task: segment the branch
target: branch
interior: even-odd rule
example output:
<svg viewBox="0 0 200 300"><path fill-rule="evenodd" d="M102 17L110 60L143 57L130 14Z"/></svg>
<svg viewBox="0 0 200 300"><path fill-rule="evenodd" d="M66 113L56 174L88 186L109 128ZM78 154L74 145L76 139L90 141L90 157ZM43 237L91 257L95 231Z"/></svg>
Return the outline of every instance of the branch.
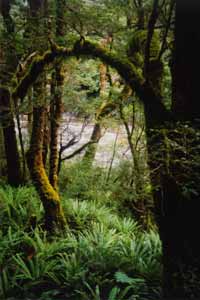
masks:
<svg viewBox="0 0 200 300"><path fill-rule="evenodd" d="M90 141L86 143L76 150L71 154L70 154L67 156L61 159L61 161L67 160L72 158L83 151L85 148L91 144L97 143L93 141Z"/></svg>
<svg viewBox="0 0 200 300"><path fill-rule="evenodd" d="M137 137L135 144L135 148L134 146L136 152L137 150L138 145L143 133L144 133L145 125L144 123L141 129L140 133Z"/></svg>
<svg viewBox="0 0 200 300"><path fill-rule="evenodd" d="M60 146L60 152L62 153L67 149L73 146L77 143L79 142L76 140L76 136L73 137L73 138L69 140L67 144L63 145Z"/></svg>
<svg viewBox="0 0 200 300"><path fill-rule="evenodd" d="M84 40L76 42L73 49L69 49L62 47L58 47L52 51L50 50L46 51L43 56L38 56L34 58L32 63L28 69L25 75L21 80L15 90L13 91L12 96L15 98L24 98L26 95L29 87L35 82L37 78L43 71L46 65L51 64L57 57L64 59L68 58L72 56L87 56L101 59L105 63L116 69L121 76L132 88L136 93L140 100L144 102L145 107L145 111L148 115L148 120L151 122L162 123L166 120L171 120L171 116L167 110L162 102L161 98L157 96L153 89L148 82L145 82L141 69L135 67L128 59L124 58L119 58L119 55L103 48L94 43Z"/></svg>
<svg viewBox="0 0 200 300"><path fill-rule="evenodd" d="M29 87L33 85L38 77L44 70L45 66L51 63L58 57L67 57L71 55L72 54L70 49L67 49L63 47L58 47L55 49L49 50L45 52L43 56L38 55L34 58L32 62L28 67L26 71L24 71L25 75L24 76L20 81L16 88L14 90L12 94L12 96L14 99L18 98L23 99L26 95L29 88Z"/></svg>

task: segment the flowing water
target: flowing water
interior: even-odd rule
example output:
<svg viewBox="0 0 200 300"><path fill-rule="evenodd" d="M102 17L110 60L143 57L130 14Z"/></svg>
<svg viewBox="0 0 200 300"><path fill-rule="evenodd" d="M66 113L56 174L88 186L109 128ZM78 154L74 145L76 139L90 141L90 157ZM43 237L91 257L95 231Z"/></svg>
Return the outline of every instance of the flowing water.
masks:
<svg viewBox="0 0 200 300"><path fill-rule="evenodd" d="M95 158L95 163L103 167L108 167L113 159L113 166L116 166L121 160L125 160L130 159L130 153L128 145L126 133L124 127L119 125L116 127L108 128L102 127L102 136L98 144L97 150ZM68 156L83 145L89 141L91 136L94 125L90 122L89 122L75 118L65 113L64 112L60 129L59 143L59 147L62 139L62 145L66 145L70 140L74 139L76 142L74 145L68 148L62 153L62 157ZM25 140L26 147L28 147L27 132L27 120L26 115L22 117L21 122L22 132ZM80 154L76 155L73 159L77 159L84 155L84 150Z"/></svg>

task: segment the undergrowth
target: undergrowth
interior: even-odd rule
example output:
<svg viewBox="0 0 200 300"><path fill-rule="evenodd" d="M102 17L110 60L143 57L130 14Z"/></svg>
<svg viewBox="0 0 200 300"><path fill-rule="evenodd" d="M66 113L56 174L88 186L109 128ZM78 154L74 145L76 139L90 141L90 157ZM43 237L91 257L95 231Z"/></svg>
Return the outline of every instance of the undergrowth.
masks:
<svg viewBox="0 0 200 300"><path fill-rule="evenodd" d="M159 299L161 282L161 246L158 234L154 231L144 232L133 218L128 215L119 213L117 204L111 205L111 199L108 186L103 188L103 177L100 170L95 170L94 177L90 173L83 184L79 176L74 176L70 191L70 184L63 185L67 178L62 175L61 186L62 203L69 225L69 229L53 237L43 230L43 209L36 193L32 186L13 188L6 186L0 188L0 299L32 299L47 300L51 299L90 300L123 300L144 299L155 300ZM76 192L81 184L80 190L82 194L77 196ZM96 185L89 184L90 180Z"/></svg>

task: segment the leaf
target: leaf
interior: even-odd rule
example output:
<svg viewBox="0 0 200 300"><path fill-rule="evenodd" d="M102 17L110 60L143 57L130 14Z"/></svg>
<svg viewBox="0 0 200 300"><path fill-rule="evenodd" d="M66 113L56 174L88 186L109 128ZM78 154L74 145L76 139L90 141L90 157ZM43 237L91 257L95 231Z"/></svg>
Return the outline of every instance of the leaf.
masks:
<svg viewBox="0 0 200 300"><path fill-rule="evenodd" d="M120 290L120 287L119 289L116 285L115 287L113 287L109 294L108 299L109 300L117 300L116 296L119 294Z"/></svg>
<svg viewBox="0 0 200 300"><path fill-rule="evenodd" d="M117 282L123 283L127 283L131 284L133 280L133 279L126 275L124 272L119 271L115 273L115 277Z"/></svg>

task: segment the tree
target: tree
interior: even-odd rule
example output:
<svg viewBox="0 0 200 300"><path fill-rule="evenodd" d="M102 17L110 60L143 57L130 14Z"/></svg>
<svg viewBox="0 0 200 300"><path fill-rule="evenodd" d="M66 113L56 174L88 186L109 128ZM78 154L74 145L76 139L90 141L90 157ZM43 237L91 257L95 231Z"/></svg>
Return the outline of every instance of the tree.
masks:
<svg viewBox="0 0 200 300"><path fill-rule="evenodd" d="M27 160L31 176L34 183L39 193L44 207L45 215L45 226L47 230L52 231L57 227L63 229L66 223L63 211L61 206L60 199L59 195L54 186L52 186L49 180L44 166L43 151L44 134L45 124L46 109L45 92L45 82L43 74L44 70L41 72L35 73L37 80L35 84L33 85L34 89L34 93L33 97L34 101L33 106L33 121L31 138L30 145L29 149L27 153ZM43 27L41 27L40 20L43 20L45 9L45 1L41 1L37 2L30 0L29 3L30 7L30 11L32 18L34 33L43 39ZM40 47L43 45L43 40L42 41L42 45L40 43ZM37 50L41 50L40 48Z"/></svg>
<svg viewBox="0 0 200 300"><path fill-rule="evenodd" d="M163 242L164 273L165 277L165 293L170 300L172 296L181 297L188 297L192 294L199 298L200 292L196 287L192 287L192 277L197 278L200 266L200 250L197 239L197 229L199 226L198 216L199 206L199 178L197 170L199 167L199 137L199 120L200 114L198 102L198 75L200 63L199 56L199 40L200 42L199 27L200 7L198 1L176 1L175 36L174 49L172 67L172 82L173 86L172 111L176 122L166 125L165 132L163 131L163 140L165 147L165 171L162 175L162 194L158 198L164 209L163 213L160 212L159 224L161 238ZM186 284L187 288L183 288Z"/></svg>
<svg viewBox="0 0 200 300"><path fill-rule="evenodd" d="M0 125L3 129L4 143L4 147L6 156L7 168L8 183L15 186L21 184L21 173L20 158L18 150L17 140L16 136L14 118L14 113L13 108L16 103L12 103L12 99L10 96L10 88L12 88L12 84L11 80L13 75L17 68L18 61L17 60L15 45L15 27L14 22L10 14L11 5L10 1L0 0L0 12L3 18L4 23L3 34L1 41L0 68L1 68L0 83Z"/></svg>
<svg viewBox="0 0 200 300"><path fill-rule="evenodd" d="M58 136L59 132L58 131L60 123L63 105L62 97L63 93L64 77L63 63L59 61L56 61L54 66L55 70L52 76L51 90L53 99L51 101L51 111L50 109L51 115L50 114L51 122L51 128L50 151L50 159L49 164L50 168L49 173L49 179L51 184L55 190L58 190L58 162L59 158L58 151ZM65 1L61 0L56 0L56 37L58 41L63 39L65 34L64 17L64 7ZM59 44L63 44L60 41Z"/></svg>

